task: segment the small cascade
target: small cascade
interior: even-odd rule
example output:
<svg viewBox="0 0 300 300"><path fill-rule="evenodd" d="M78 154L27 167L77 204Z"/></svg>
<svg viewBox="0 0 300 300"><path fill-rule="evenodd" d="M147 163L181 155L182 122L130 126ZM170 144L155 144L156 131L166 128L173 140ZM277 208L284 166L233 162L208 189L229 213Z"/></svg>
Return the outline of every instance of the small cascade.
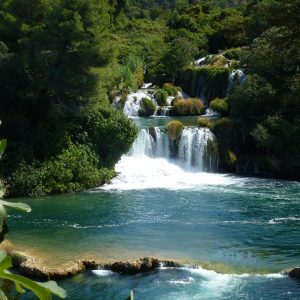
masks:
<svg viewBox="0 0 300 300"><path fill-rule="evenodd" d="M138 114L140 107L140 103L144 97L151 100L156 103L153 96L149 91L145 89L146 90L139 90L133 93L130 93L127 97L123 110L124 114L128 116L138 116Z"/></svg>
<svg viewBox="0 0 300 300"><path fill-rule="evenodd" d="M218 153L213 133L209 129L203 128L184 128L180 140L176 142L172 142L169 138L166 128L153 127L146 129L142 129L139 134L133 145L129 155L133 157L138 157L147 156L153 158L163 158L173 162L185 169L191 171L206 171L211 172L217 170L218 158Z"/></svg>
<svg viewBox="0 0 300 300"><path fill-rule="evenodd" d="M140 104L143 98L145 98L149 99L155 103L156 104L153 93L153 90L147 88L149 84L144 85L146 86L128 95L123 109L124 114L130 117L138 116L138 115L140 108ZM120 108L122 107L121 98L122 97L118 96L113 100L112 106L116 108Z"/></svg>
<svg viewBox="0 0 300 300"><path fill-rule="evenodd" d="M179 143L179 147L178 156L179 160L184 167L188 169L194 169L204 171L212 171L213 167L210 162L215 158L212 157L217 155L214 153L210 153L210 149L208 148L209 142L214 142L215 137L209 129L203 128L185 128L182 133L181 138ZM209 162L207 165L207 161Z"/></svg>
<svg viewBox="0 0 300 300"><path fill-rule="evenodd" d="M165 107L161 107L161 116L169 116L169 112L171 108L171 106L163 106Z"/></svg>
<svg viewBox="0 0 300 300"><path fill-rule="evenodd" d="M167 158L167 160L170 156L170 145L168 135L166 131L167 130L162 130L162 129L158 127L154 127L154 134L155 134L154 138L155 142L155 146L154 157Z"/></svg>
<svg viewBox="0 0 300 300"><path fill-rule="evenodd" d="M205 116L210 117L216 117L220 116L220 113L216 111L209 107L209 109L208 107L205 111Z"/></svg>
<svg viewBox="0 0 300 300"><path fill-rule="evenodd" d="M236 81L240 82L238 83L243 83L246 79L246 74L240 69L234 69L229 76L228 89L228 91L233 87Z"/></svg>
<svg viewBox="0 0 300 300"><path fill-rule="evenodd" d="M155 142L152 135L150 134L148 129L143 129L139 132L138 136L134 142L130 151L130 156L136 157L140 157L145 155L148 156L152 157L154 152L155 146Z"/></svg>

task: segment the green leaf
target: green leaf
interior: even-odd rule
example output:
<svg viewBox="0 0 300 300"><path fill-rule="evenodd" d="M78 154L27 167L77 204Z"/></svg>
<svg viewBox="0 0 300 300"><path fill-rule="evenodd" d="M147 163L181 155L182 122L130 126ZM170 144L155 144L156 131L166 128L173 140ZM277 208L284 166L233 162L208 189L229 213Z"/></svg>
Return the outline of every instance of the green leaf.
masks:
<svg viewBox="0 0 300 300"><path fill-rule="evenodd" d="M24 294L26 291L22 288L20 284L16 283L15 282L16 291L20 294Z"/></svg>
<svg viewBox="0 0 300 300"><path fill-rule="evenodd" d="M12 266L12 262L11 257L7 256L6 256L1 260L0 265L0 272L3 271L4 271Z"/></svg>
<svg viewBox="0 0 300 300"><path fill-rule="evenodd" d="M65 298L67 297L67 293L66 292L63 288L59 287L55 281L47 281L49 282L42 283L38 283L38 284L47 289L53 294L61 298Z"/></svg>
<svg viewBox="0 0 300 300"><path fill-rule="evenodd" d="M52 298L51 292L52 293L62 298L66 298L66 292L62 288L58 287L56 283L52 281L45 283L38 283L20 275L13 274L6 269L12 267L12 261L11 257L7 256L0 262L0 278L12 281L17 284L25 288L30 290L41 300L51 300Z"/></svg>
<svg viewBox="0 0 300 300"><path fill-rule="evenodd" d="M19 202L18 203L3 201L5 200L0 200L0 204L13 208L14 208L21 211L27 212L31 212L31 208L27 204Z"/></svg>
<svg viewBox="0 0 300 300"><path fill-rule="evenodd" d="M8 300L2 289L0 289L0 300Z"/></svg>
<svg viewBox="0 0 300 300"><path fill-rule="evenodd" d="M5 258L7 255L5 251L0 251L0 265L1 263Z"/></svg>

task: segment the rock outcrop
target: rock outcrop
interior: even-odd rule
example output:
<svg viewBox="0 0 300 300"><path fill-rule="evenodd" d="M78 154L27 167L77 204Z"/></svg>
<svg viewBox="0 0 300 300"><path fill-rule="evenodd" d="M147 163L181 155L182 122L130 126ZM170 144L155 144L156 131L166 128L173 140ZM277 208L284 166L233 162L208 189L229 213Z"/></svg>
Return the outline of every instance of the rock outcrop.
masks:
<svg viewBox="0 0 300 300"><path fill-rule="evenodd" d="M124 262L116 262L112 264L106 265L105 264L105 268L117 273L134 275L135 274L152 271L158 268L160 263L158 259L151 258L147 257L131 262L128 261Z"/></svg>
<svg viewBox="0 0 300 300"><path fill-rule="evenodd" d="M286 272L287 273L289 277L298 279L299 281L300 279L300 267L296 267L292 269L291 269Z"/></svg>
<svg viewBox="0 0 300 300"><path fill-rule="evenodd" d="M134 275L140 273L144 273L154 271L161 265L168 267L180 267L180 265L173 261L169 261L159 260L155 258L146 257L133 261L122 261L107 263L105 264L97 262L93 260L78 260L64 264L57 267L50 267L44 266L42 262L21 252L11 251L9 254L12 258L14 268L23 275L40 280L61 279L71 277L89 270L106 269L121 274Z"/></svg>

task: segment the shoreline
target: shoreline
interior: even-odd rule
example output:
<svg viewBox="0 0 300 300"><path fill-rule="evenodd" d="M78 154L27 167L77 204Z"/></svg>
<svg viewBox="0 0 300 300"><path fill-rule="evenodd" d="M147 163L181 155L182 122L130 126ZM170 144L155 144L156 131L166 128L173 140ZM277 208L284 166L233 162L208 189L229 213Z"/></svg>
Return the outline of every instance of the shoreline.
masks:
<svg viewBox="0 0 300 300"><path fill-rule="evenodd" d="M247 273L238 274L229 272L219 272L211 268L204 267L199 264L191 263L187 263L183 260L169 259L153 257L145 257L129 260L98 260L90 258L82 259L76 259L64 262L58 265L51 266L42 259L28 253L14 249L11 243L7 242L1 245L1 250L5 251L8 255L12 257L13 267L15 271L28 277L44 281L53 279L56 280L60 280L74 277L76 275L90 271L101 270L108 270L118 274L129 275L134 275L142 273L147 273L159 270L161 267L170 268L181 268L204 269L221 274L244 275L259 275L263 276L269 274ZM300 267L293 267L273 274L275 274L288 276L293 279L300 280Z"/></svg>

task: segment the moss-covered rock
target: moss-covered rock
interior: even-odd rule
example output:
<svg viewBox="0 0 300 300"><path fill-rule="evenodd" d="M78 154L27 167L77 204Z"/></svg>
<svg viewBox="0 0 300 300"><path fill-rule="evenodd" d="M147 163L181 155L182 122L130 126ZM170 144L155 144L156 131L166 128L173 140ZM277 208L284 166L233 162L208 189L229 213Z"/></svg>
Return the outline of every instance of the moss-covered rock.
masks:
<svg viewBox="0 0 300 300"><path fill-rule="evenodd" d="M171 141L175 141L180 139L184 126L180 121L171 121L171 122L167 124L167 131L169 136L171 140Z"/></svg>
<svg viewBox="0 0 300 300"><path fill-rule="evenodd" d="M224 162L228 168L233 169L236 164L238 160L236 156L233 152L232 150L228 149L227 149L225 153L225 160Z"/></svg>
<svg viewBox="0 0 300 300"><path fill-rule="evenodd" d="M210 128L212 125L212 123L208 118L204 117L200 117L197 122L199 127L203 127Z"/></svg>
<svg viewBox="0 0 300 300"><path fill-rule="evenodd" d="M200 115L205 113L205 107L203 103L200 99L179 99L175 101L174 105L170 110L169 115L172 116L189 116Z"/></svg>
<svg viewBox="0 0 300 300"><path fill-rule="evenodd" d="M176 96L178 95L178 91L182 90L179 87L175 87L175 86L169 83L165 83L163 86L163 90L167 92L168 94L168 96Z"/></svg>
<svg viewBox="0 0 300 300"><path fill-rule="evenodd" d="M185 70L179 77L178 83L182 86L183 90L193 97L205 98L208 102L213 99L218 98L225 98L227 93L228 86L229 80L230 69L225 67L220 67L206 66L204 67L190 67Z"/></svg>
<svg viewBox="0 0 300 300"><path fill-rule="evenodd" d="M160 106L164 106L168 105L167 102L168 92L162 89L160 89L156 91L155 95L155 99L158 105Z"/></svg>
<svg viewBox="0 0 300 300"><path fill-rule="evenodd" d="M139 116L143 117L147 117L152 116L155 112L156 111L156 107L155 103L151 100L147 98L143 98L141 101L140 105Z"/></svg>
<svg viewBox="0 0 300 300"><path fill-rule="evenodd" d="M216 98L210 102L210 106L213 110L218 112L222 114L222 115L226 115L228 112L228 104L226 99L222 99Z"/></svg>

